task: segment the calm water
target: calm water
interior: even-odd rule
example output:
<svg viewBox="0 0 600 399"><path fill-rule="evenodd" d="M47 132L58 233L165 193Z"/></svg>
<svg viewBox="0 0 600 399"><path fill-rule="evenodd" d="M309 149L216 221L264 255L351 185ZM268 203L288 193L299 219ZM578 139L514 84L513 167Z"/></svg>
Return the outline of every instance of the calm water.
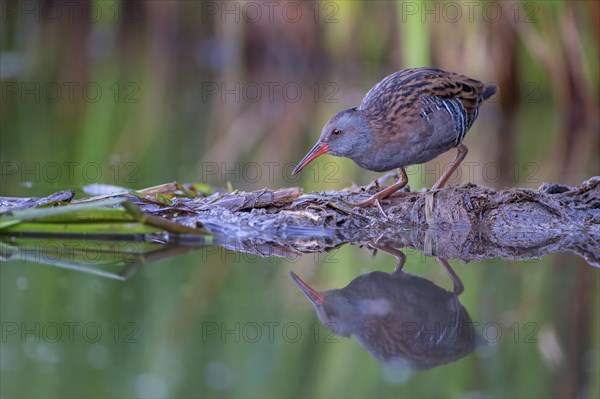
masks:
<svg viewBox="0 0 600 399"><path fill-rule="evenodd" d="M226 250L219 247L144 249L149 255L141 262L133 255L99 256L94 243L66 245L32 239L0 267L2 336L1 349L2 397L172 397L213 396L224 397L403 397L594 396L598 391L599 336L598 331L598 270L572 253L559 253L536 259L513 262L499 258L466 263L451 260L449 273L433 258L413 249L405 249L406 261L403 271L394 272L397 260L392 254L363 247L345 245L325 254L296 254L287 259ZM142 243L113 243L111 255L123 251L126 246L140 250ZM307 297L290 275L291 270L304 282ZM312 290L319 314L309 300ZM343 289L323 296L319 292Z"/></svg>
<svg viewBox="0 0 600 399"><path fill-rule="evenodd" d="M500 86L497 96L485 103L465 139L469 154L449 184L473 183L493 188L518 187L536 189L545 181L575 185L598 173L598 67L593 2L458 2L289 2L290 17L300 5L301 20L287 18L285 2L84 1L81 7L62 1L1 2L0 196L34 197L72 188L85 197L80 187L98 183L138 189L175 181L235 190L300 187L307 193L368 184L382 174L367 172L348 159L322 156L296 177L290 171L314 143L327 120L341 110L358 105L366 92L386 75L407 67L436 66ZM330 241L328 253L309 253L323 247L316 239L301 242L305 254L250 242L242 252L235 247L168 247L136 241L94 242L0 237L0 285L0 398L331 397L380 398L600 397L600 270L570 251L528 260L523 248L510 247L501 252L520 260L493 258L466 262L448 259L456 278L429 255L445 234L428 236L429 243L405 249L404 273L392 273L398 261L390 252ZM410 188L430 188L454 155L452 151L424 165L409 168ZM334 298L331 307L319 307L320 291L344 290L321 298ZM558 241L539 240L542 250ZM451 248L481 250L480 244ZM478 234L459 232L458 239Z"/></svg>

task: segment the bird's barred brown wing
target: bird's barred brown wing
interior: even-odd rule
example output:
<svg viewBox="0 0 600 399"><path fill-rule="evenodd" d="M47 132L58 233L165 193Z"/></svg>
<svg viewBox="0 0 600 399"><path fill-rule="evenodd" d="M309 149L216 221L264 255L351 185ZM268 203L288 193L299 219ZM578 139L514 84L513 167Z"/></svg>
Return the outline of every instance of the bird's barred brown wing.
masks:
<svg viewBox="0 0 600 399"><path fill-rule="evenodd" d="M478 115L478 108L481 102L495 93L495 86L487 86L481 82L456 73L443 71L436 68L414 68L400 71L390 75L374 86L365 96L359 108L374 120L384 124L398 124L410 123L423 118L426 119L433 111L443 109L449 113L454 121L457 133L456 145L458 145Z"/></svg>

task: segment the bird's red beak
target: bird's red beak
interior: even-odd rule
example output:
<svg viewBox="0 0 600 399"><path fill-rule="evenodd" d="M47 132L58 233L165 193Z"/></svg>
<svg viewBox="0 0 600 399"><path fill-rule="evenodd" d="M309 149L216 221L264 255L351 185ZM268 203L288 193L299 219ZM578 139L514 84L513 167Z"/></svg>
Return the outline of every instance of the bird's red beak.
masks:
<svg viewBox="0 0 600 399"><path fill-rule="evenodd" d="M292 176L296 174L312 161L319 156L328 152L329 148L329 144L320 142L317 142L307 155L297 165L292 172Z"/></svg>
<svg viewBox="0 0 600 399"><path fill-rule="evenodd" d="M302 280L294 273L290 272L291 277L298 286L310 300L314 305L319 305L324 303L324 297L323 293L317 291L312 288Z"/></svg>

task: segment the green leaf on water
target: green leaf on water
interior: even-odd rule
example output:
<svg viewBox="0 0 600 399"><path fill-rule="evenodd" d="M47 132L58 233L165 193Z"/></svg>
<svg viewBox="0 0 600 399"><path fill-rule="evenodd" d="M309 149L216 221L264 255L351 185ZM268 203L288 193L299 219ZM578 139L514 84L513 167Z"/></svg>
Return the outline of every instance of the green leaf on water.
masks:
<svg viewBox="0 0 600 399"><path fill-rule="evenodd" d="M207 235L212 234L208 230L201 228L193 228L173 222L167 219L143 213L138 206L126 198L112 198L73 204L62 205L49 208L37 208L13 211L0 215L0 232L4 233L21 232L41 233L98 234L134 234L164 231L180 234Z"/></svg>

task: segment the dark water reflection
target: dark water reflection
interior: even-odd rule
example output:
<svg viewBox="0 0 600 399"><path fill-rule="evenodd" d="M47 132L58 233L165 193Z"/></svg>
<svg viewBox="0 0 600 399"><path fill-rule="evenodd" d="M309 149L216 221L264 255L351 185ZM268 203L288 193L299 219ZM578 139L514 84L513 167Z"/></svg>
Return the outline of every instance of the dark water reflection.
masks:
<svg viewBox="0 0 600 399"><path fill-rule="evenodd" d="M449 292L428 280L402 271L406 258L402 252L379 247L396 255L398 262L392 273L376 271L360 275L344 288L318 292L291 271L291 277L312 303L322 324L335 334L347 337L354 335L363 348L379 361L392 366L413 369L427 369L457 360L471 353L482 340L476 332L468 312L460 303L458 297L463 291L463 284L445 259L437 259L453 281L453 291Z"/></svg>
<svg viewBox="0 0 600 399"><path fill-rule="evenodd" d="M75 382L54 389L57 396L151 397L240 396L320 397L358 394L373 397L397 397L401 383L402 396L448 396L457 391L463 396L556 396L560 389L591 397L598 368L599 341L595 327L598 321L598 269L571 254L554 254L517 263L498 258L451 264L433 247L421 252L405 242L399 244L389 237L340 246L333 237L294 238L287 248L258 241L203 243L189 241L179 246L144 240L91 242L3 236L1 273L2 295L2 396L22 391L26 378L30 396L43 396L48 388L47 375L75 375ZM518 256L528 260L525 250L518 250Z"/></svg>

